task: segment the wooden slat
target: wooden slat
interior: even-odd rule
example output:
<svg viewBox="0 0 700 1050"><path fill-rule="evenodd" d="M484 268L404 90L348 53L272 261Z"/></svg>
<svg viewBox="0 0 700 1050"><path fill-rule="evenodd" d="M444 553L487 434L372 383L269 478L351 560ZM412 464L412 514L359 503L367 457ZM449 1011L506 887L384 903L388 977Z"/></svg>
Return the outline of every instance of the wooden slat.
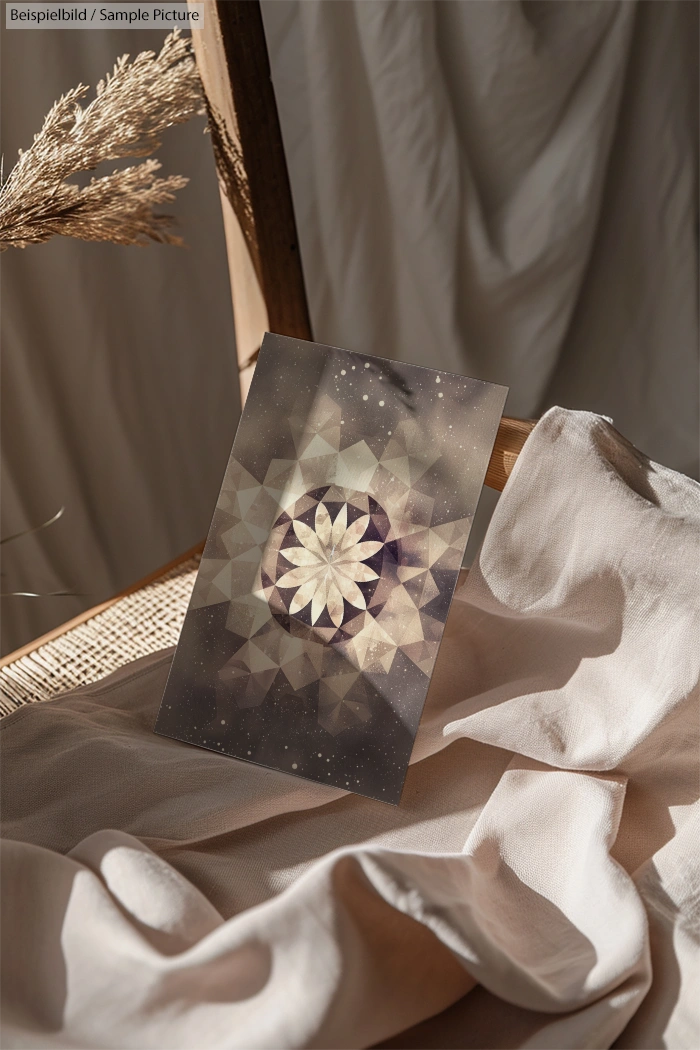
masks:
<svg viewBox="0 0 700 1050"><path fill-rule="evenodd" d="M271 76L259 0L206 0L204 27L193 31L193 44L207 100L212 142L220 181L232 295L242 400L246 398L256 357L265 330L310 341L312 336L288 173Z"/></svg>
<svg viewBox="0 0 700 1050"><path fill-rule="evenodd" d="M526 441L536 424L537 420L525 420L503 417L500 423L486 475L485 484L489 487L498 491L503 490L517 460L518 456Z"/></svg>
<svg viewBox="0 0 700 1050"><path fill-rule="evenodd" d="M249 191L255 239L257 244L259 276L271 331L302 339L312 338L289 179L273 87L260 6L257 0L218 0L216 5L238 132L242 160Z"/></svg>

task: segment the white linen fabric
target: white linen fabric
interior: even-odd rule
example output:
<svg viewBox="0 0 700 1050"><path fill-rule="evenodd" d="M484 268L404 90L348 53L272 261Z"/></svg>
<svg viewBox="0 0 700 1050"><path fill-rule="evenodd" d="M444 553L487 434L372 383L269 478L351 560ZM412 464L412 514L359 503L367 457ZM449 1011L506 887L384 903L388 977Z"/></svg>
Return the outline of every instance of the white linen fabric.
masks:
<svg viewBox="0 0 700 1050"><path fill-rule="evenodd" d="M601 412L655 459L694 477L698 467L697 190L697 5L679 0L465 0L445 3L440 0L261 0L294 202L315 339L325 343L465 374L511 387L508 414L537 417L554 404Z"/></svg>
<svg viewBox="0 0 700 1050"><path fill-rule="evenodd" d="M2 1017L6 1047L359 1047L380 1044L397 1047L696 1047L700 1041L696 995L700 902L698 863L698 558L700 485L649 461L598 416L553 409L530 436L493 516L482 550L453 603L400 806L392 807L155 736L151 731L172 654L148 658L96 685L19 711L3 720Z"/></svg>

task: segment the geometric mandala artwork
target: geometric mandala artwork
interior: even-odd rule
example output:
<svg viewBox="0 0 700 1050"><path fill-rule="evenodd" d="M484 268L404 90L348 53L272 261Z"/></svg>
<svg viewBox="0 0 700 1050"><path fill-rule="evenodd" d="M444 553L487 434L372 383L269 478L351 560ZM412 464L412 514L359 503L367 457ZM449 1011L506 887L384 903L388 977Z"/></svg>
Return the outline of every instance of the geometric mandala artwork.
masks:
<svg viewBox="0 0 700 1050"><path fill-rule="evenodd" d="M268 334L265 339L225 477L183 631L156 726L157 732L311 779L397 803L505 398L504 387Z"/></svg>

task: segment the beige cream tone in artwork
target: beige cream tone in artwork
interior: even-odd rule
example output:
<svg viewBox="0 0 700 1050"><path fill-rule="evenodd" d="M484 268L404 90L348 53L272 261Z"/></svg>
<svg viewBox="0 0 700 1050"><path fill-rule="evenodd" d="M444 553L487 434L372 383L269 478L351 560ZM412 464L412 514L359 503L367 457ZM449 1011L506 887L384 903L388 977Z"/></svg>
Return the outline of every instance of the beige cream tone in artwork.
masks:
<svg viewBox="0 0 700 1050"><path fill-rule="evenodd" d="M397 801L504 400L503 388L278 337L267 337L247 406L220 493L217 509L157 727L168 735L390 801Z"/></svg>

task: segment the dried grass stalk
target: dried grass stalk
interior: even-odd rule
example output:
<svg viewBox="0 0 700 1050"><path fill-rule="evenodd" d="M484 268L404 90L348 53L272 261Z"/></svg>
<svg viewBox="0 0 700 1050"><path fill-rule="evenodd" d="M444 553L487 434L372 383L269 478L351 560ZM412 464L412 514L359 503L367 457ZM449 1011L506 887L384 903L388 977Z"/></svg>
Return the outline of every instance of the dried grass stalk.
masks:
<svg viewBox="0 0 700 1050"><path fill-rule="evenodd" d="M154 177L161 165L155 160L118 170L81 187L65 180L79 171L91 171L102 162L128 157L147 156L159 147L162 131L204 111L203 93L189 41L174 30L166 39L160 53L142 52L130 64L128 54L119 59L112 74L98 84L96 98L83 109L80 103L90 89L81 84L60 98L53 106L29 150L19 152L19 160L0 190L0 251L46 241L56 233L86 240L142 245L152 241L179 244L181 239L168 232L173 217L154 214L153 207L174 200L175 193L189 182L181 176Z"/></svg>

